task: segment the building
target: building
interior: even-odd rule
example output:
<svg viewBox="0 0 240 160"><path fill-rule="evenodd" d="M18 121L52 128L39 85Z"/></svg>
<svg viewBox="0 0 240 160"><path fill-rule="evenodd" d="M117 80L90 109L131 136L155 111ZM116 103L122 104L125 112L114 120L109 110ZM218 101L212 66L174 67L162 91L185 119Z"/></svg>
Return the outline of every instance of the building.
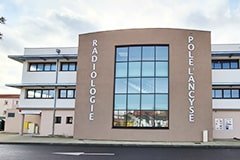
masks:
<svg viewBox="0 0 240 160"><path fill-rule="evenodd" d="M240 78L239 73L240 45L211 45L210 38L210 32L206 31L175 29L127 29L83 34L79 34L79 46L74 48L26 48L23 56L9 56L10 58L23 63L23 76L21 84L9 84L8 86L20 88L21 93L18 111L19 119L15 118L19 123L15 127L21 133L33 133L45 136L50 135L58 135L73 136L77 139L155 141L202 141L204 137L210 140L217 138L221 139L226 138L240 137L240 115Z"/></svg>
<svg viewBox="0 0 240 160"><path fill-rule="evenodd" d="M239 138L240 136L240 77L240 68L239 64L240 56L240 44L213 44L212 47L212 83L213 87L212 91L213 103L213 129L214 127L213 134L214 138L220 139L225 138L225 139L230 138Z"/></svg>
<svg viewBox="0 0 240 160"><path fill-rule="evenodd" d="M74 120L73 122L75 102L75 96L77 61L77 48L72 47L68 48L61 47L59 48L26 48L23 55L14 55L8 57L19 62L23 63L22 84L10 84L6 85L9 86L21 89L20 102L18 107L19 111L19 117L16 117L15 122L19 123L12 123L13 127L21 134L25 133L38 134L43 136L56 135L73 136L73 128Z"/></svg>
<svg viewBox="0 0 240 160"><path fill-rule="evenodd" d="M17 94L1 94L0 97L0 131L3 131L5 129L5 125L6 119L7 118L14 116L13 114L9 113L7 113L7 110L16 109L18 105L19 101L19 95Z"/></svg>
<svg viewBox="0 0 240 160"><path fill-rule="evenodd" d="M212 140L212 110L211 87L211 51L210 32L205 31L174 29L131 29L127 30L121 30L82 34L79 37L79 48L77 82L77 94L75 108L75 118L74 137L78 139L129 140L154 141L201 141L203 131L208 131L209 140Z"/></svg>

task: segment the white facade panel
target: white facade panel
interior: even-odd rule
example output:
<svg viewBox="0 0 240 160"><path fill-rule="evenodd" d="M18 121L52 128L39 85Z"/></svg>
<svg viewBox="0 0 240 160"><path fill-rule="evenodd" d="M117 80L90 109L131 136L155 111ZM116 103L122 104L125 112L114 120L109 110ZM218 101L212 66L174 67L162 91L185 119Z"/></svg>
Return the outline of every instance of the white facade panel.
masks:
<svg viewBox="0 0 240 160"><path fill-rule="evenodd" d="M220 70L212 70L212 83L215 84L215 83L220 84L222 83L223 85L226 84L240 84L240 69L222 69Z"/></svg>
<svg viewBox="0 0 240 160"><path fill-rule="evenodd" d="M52 71L54 72L29 72L28 69L28 64L29 63L25 62L24 61L23 66L22 79L22 83L55 83L56 72Z"/></svg>
<svg viewBox="0 0 240 160"><path fill-rule="evenodd" d="M78 48L76 47L58 47L54 48L25 48L24 55L44 55L55 54L57 55L56 49L60 49L61 50L60 54L77 54L78 52Z"/></svg>
<svg viewBox="0 0 240 160"><path fill-rule="evenodd" d="M53 108L54 104L54 99L23 99L20 104L19 108L42 108L40 109L49 108Z"/></svg>
<svg viewBox="0 0 240 160"><path fill-rule="evenodd" d="M58 74L58 83L70 83L75 84L76 82L76 73L77 75L76 71L72 72L66 72L60 71Z"/></svg>
<svg viewBox="0 0 240 160"><path fill-rule="evenodd" d="M213 105L213 109L226 109L224 110L229 109L240 109L240 99L213 99L213 103L212 103Z"/></svg>
<svg viewBox="0 0 240 160"><path fill-rule="evenodd" d="M240 44L213 44L211 45L212 49L210 50L215 51L240 51Z"/></svg>
<svg viewBox="0 0 240 160"><path fill-rule="evenodd" d="M61 108L74 109L75 107L75 99L57 99L56 107L57 109Z"/></svg>

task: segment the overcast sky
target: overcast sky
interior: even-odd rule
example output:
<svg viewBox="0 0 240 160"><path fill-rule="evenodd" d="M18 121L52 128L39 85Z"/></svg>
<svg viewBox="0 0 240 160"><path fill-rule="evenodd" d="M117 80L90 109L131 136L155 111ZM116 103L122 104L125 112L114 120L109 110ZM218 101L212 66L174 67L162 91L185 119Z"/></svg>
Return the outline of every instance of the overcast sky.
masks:
<svg viewBox="0 0 240 160"><path fill-rule="evenodd" d="M4 35L4 39L0 41L0 93L19 93L20 90L4 87L6 83L21 83L21 77L22 67L21 63L16 62L7 58L7 55L18 54L23 54L25 47L40 47L77 46L78 42L78 34L97 31L118 29L131 28L175 28L198 29L211 31L212 37L212 43L240 43L240 0L147 0L37 0L1 0L0 5L0 17L3 16L7 19L6 25L0 25L0 30Z"/></svg>

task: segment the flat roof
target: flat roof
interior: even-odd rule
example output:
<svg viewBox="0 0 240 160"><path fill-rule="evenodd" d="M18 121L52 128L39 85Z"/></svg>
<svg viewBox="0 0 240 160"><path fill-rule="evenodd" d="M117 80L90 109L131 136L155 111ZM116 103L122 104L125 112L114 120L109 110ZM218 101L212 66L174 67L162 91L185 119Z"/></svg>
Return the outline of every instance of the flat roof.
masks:
<svg viewBox="0 0 240 160"><path fill-rule="evenodd" d="M41 88L48 87L75 87L76 85L76 83L57 83L59 84L53 83L22 83L18 84L6 84L6 86L16 88L20 88L18 89L25 87L43 87Z"/></svg>
<svg viewBox="0 0 240 160"><path fill-rule="evenodd" d="M50 54L46 55L47 54L43 55L10 55L8 56L9 58L22 63L27 60L40 60L55 59L67 59L65 60L73 59L77 59L77 54L59 54L61 55L55 54Z"/></svg>

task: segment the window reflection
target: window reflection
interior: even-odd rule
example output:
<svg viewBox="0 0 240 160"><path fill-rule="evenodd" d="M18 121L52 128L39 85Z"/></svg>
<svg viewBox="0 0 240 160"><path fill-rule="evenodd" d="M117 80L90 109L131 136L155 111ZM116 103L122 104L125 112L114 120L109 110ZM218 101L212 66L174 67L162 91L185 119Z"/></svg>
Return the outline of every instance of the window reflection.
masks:
<svg viewBox="0 0 240 160"><path fill-rule="evenodd" d="M150 128L154 127L161 128L168 128L168 46L131 46L127 47L116 47L115 84L114 111L114 118L113 127L141 127Z"/></svg>

